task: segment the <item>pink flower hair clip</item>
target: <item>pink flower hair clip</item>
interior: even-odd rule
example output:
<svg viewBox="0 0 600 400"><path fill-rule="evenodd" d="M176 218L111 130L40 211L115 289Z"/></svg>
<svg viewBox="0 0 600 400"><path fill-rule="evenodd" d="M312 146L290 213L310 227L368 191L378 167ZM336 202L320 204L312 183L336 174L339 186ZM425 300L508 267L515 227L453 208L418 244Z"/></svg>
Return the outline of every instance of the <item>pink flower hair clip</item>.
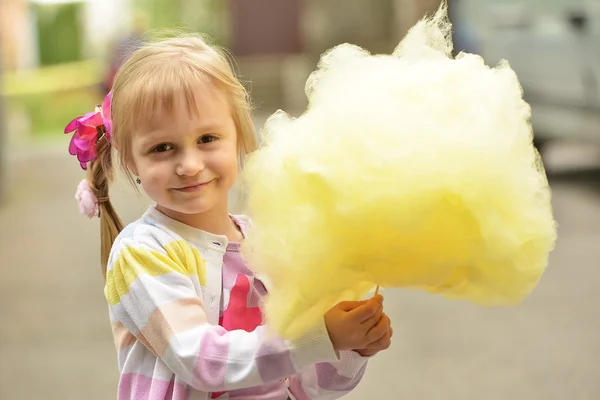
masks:
<svg viewBox="0 0 600 400"><path fill-rule="evenodd" d="M97 198L87 179L82 179L79 184L75 195L75 199L77 200L80 213L88 218L99 217L99 204L107 201L110 199L106 197Z"/></svg>
<svg viewBox="0 0 600 400"><path fill-rule="evenodd" d="M86 179L82 179L79 184L74 198L78 201L79 211L82 215L89 217L87 218L92 218L99 215L98 199L94 193L89 183Z"/></svg>
<svg viewBox="0 0 600 400"><path fill-rule="evenodd" d="M105 98L101 106L97 105L94 111L74 119L65 127L64 132L66 134L74 132L69 145L69 153L77 157L82 169L86 170L88 163L96 158L96 143L104 137L110 143L112 129L111 114L111 106L112 92L109 92Z"/></svg>

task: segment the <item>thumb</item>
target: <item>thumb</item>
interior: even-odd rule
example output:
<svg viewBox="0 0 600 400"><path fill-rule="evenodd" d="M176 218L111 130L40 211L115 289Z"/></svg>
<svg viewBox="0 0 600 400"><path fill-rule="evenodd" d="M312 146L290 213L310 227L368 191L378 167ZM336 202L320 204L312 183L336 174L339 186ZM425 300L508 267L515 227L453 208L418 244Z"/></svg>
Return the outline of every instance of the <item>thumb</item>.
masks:
<svg viewBox="0 0 600 400"><path fill-rule="evenodd" d="M360 301L343 301L337 304L336 308L340 309L343 311L348 312L354 310L368 302L367 300L364 300Z"/></svg>

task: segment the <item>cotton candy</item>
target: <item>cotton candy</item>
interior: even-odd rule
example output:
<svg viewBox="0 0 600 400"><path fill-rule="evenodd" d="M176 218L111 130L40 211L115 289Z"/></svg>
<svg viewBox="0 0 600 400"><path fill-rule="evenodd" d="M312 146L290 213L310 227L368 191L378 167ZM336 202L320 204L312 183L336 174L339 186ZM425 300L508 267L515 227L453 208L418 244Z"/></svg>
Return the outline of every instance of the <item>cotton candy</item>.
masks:
<svg viewBox="0 0 600 400"><path fill-rule="evenodd" d="M488 68L480 56L462 53L454 59L446 5L442 5L438 13L417 23L391 55L372 55L360 47L344 44L327 51L306 83L309 108L297 119L279 111L270 117L262 131L262 145L247 161L243 175L252 227L243 246L243 252L253 270L271 284L264 306L267 325L284 338L295 339L315 325L335 302L362 298L375 287L416 289L485 306L516 305L535 288L545 269L556 238L550 191L540 158L532 144L529 106L523 99L518 78L507 62Z"/></svg>

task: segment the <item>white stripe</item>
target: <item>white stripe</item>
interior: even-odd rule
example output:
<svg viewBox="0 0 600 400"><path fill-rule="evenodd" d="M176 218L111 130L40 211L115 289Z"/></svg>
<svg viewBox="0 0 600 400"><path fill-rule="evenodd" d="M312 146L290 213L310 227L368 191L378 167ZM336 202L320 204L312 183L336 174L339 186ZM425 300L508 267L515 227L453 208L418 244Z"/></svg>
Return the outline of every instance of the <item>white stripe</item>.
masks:
<svg viewBox="0 0 600 400"><path fill-rule="evenodd" d="M324 319L318 325L301 338L290 342L292 363L297 371L320 362L336 362L338 359L325 326Z"/></svg>
<svg viewBox="0 0 600 400"><path fill-rule="evenodd" d="M256 363L256 355L263 341L263 337L256 331L249 333L242 330L236 330L228 332L229 348L228 367L226 373L226 382L239 382L243 379L247 383L236 388L240 389L251 386L258 386L263 383L258 369ZM239 362L240 361L245 361L245 363Z"/></svg>
<svg viewBox="0 0 600 400"><path fill-rule="evenodd" d="M159 359L140 342L136 342L130 349L126 359L122 370L122 374L131 373L137 373L155 379L159 379L165 381L170 381L174 373Z"/></svg>
<svg viewBox="0 0 600 400"><path fill-rule="evenodd" d="M128 331L135 335L139 334L139 329L134 323L121 302L120 302L109 308L111 310L109 312L111 323L115 323L119 322L125 326Z"/></svg>
<svg viewBox="0 0 600 400"><path fill-rule="evenodd" d="M260 344L260 335L239 330L227 332L228 354L224 355L224 362L227 362L225 381L230 383L237 382L244 382L229 389L240 389L252 386L257 386L263 383L255 363L255 356ZM212 330L217 328L213 325L207 324L173 336L170 340L170 346L162 357L167 363L179 364L182 368L176 372L185 382L198 382L194 374L202 345L201 339Z"/></svg>
<svg viewBox="0 0 600 400"><path fill-rule="evenodd" d="M162 357L170 365L176 365L180 366L177 372L178 376L185 382L194 382L194 371L198 358L202 337L211 326L207 324L205 324L183 332L173 335L170 339L169 345Z"/></svg>
<svg viewBox="0 0 600 400"><path fill-rule="evenodd" d="M190 278L177 273L171 273L153 277L142 274L130 285L129 292L120 297L120 302L128 312L129 316L137 327L141 328L145 326L152 313L158 308L167 304L187 298L199 297Z"/></svg>

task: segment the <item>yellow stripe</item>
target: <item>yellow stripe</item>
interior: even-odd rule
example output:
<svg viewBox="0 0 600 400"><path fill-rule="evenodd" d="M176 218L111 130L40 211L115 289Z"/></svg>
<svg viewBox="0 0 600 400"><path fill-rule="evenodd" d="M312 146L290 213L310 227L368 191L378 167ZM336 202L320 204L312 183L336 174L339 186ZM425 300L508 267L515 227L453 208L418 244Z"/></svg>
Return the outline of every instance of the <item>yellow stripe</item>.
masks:
<svg viewBox="0 0 600 400"><path fill-rule="evenodd" d="M120 298L129 292L130 286L141 274L154 277L174 273L178 273L187 277L193 274L197 275L201 285L206 287L206 263L197 249L192 247L185 241L173 241L163 248L167 254L141 247L127 247L123 249L107 274L107 279L105 289L105 296L108 302L112 306L120 302Z"/></svg>

